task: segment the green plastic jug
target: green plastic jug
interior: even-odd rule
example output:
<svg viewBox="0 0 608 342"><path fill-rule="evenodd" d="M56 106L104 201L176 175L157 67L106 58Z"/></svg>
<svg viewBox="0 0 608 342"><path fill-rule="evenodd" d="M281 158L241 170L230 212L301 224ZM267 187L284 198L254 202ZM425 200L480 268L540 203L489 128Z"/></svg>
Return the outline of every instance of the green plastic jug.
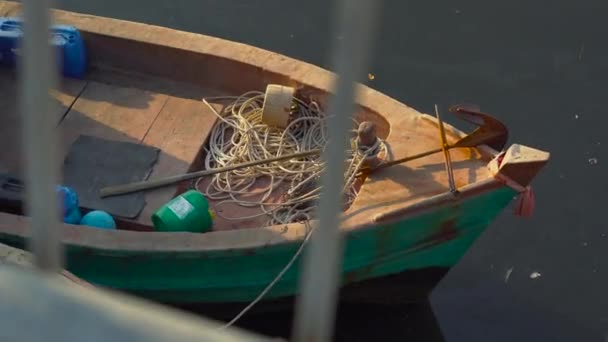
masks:
<svg viewBox="0 0 608 342"><path fill-rule="evenodd" d="M197 232L202 233L211 230L214 215L209 209L209 204L204 195L195 190L189 190L171 200L156 211L151 217L156 231L167 232Z"/></svg>

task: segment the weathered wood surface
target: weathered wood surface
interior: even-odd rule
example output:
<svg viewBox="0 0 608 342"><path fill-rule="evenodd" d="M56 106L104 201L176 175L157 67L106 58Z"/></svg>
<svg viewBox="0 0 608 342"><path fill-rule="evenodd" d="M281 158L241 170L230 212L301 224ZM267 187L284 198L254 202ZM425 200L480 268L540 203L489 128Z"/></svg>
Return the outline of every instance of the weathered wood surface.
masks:
<svg viewBox="0 0 608 342"><path fill-rule="evenodd" d="M4 67L0 67L0 105L0 147L0 169L15 175L21 175L24 171L24 160L22 156L22 123L19 106L19 88L17 75L15 71ZM58 124L62 119L85 86L85 81L69 79L64 79L59 83L58 87L50 92L54 100L52 106L51 112L43 114L53 116Z"/></svg>
<svg viewBox="0 0 608 342"><path fill-rule="evenodd" d="M56 275L43 274L1 265L0 270L0 327L0 341L8 341L130 341L260 341L279 340L258 335L235 328L220 330L221 324L186 313L117 293L92 288L67 286L63 280Z"/></svg>
<svg viewBox="0 0 608 342"><path fill-rule="evenodd" d="M192 170L196 167L202 152L202 147L216 122L217 118L202 101L169 96L162 110L144 138L142 143L162 149L159 159L149 178L160 178L185 173ZM142 211L140 222L148 222L152 214L163 205L179 191L179 185L177 185L145 192L147 204ZM213 104L217 111L221 110L221 106Z"/></svg>
<svg viewBox="0 0 608 342"><path fill-rule="evenodd" d="M86 88L73 105L60 126L64 149L67 150L80 134L87 134L113 140L119 140L133 142L140 142L146 134L167 100L166 95L149 92L133 88L117 87L110 85L90 81Z"/></svg>
<svg viewBox="0 0 608 342"><path fill-rule="evenodd" d="M20 7L18 3L17 2L9 1L5 1L1 3L0 4L0 16L10 16L14 15L18 11Z"/></svg>

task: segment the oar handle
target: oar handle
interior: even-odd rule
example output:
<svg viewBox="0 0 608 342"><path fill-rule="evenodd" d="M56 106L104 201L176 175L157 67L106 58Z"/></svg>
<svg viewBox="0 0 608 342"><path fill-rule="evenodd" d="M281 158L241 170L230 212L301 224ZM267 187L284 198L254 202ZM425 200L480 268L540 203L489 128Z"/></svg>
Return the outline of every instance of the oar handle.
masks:
<svg viewBox="0 0 608 342"><path fill-rule="evenodd" d="M198 177L192 174L183 174L185 175L180 175L164 178L135 182L127 184L118 185L114 186L110 186L100 189L100 197L102 198L119 195L135 192L143 190L153 189L169 185L180 182L191 178L187 177L189 176L193 178Z"/></svg>
<svg viewBox="0 0 608 342"><path fill-rule="evenodd" d="M150 180L136 182L127 184L105 187L100 190L100 198L130 193L138 191L152 189L166 186L183 181L230 171L234 170L273 162L319 154L323 151L320 149L313 150L274 157L266 159L253 161L220 168L199 171L185 174Z"/></svg>

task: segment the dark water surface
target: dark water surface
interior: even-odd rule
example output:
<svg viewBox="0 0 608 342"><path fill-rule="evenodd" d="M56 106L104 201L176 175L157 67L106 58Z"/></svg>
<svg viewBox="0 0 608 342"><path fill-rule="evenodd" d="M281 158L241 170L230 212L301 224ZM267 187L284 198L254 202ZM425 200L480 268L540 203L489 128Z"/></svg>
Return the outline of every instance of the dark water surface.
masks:
<svg viewBox="0 0 608 342"><path fill-rule="evenodd" d="M534 218L517 219L508 210L496 220L431 296L431 309L426 305L388 310L377 308L345 307L339 312L337 338L346 341L373 340L407 340L488 341L606 341L608 329L608 227L604 216L608 207L607 105L608 93L608 2L596 0L513 1L415 1L393 0L384 2L381 29L375 46L373 63L369 71L376 77L367 84L422 111L431 112L435 103L445 107L460 102L478 103L484 111L494 114L511 128L510 141L545 149L553 153L550 163L535 182L537 208ZM252 44L328 68L328 47L341 38L330 35L330 14L327 1L232 0L160 1L113 0L97 1L63 0L56 3L64 9L154 24L221 37ZM273 334L285 334L288 318L279 315L253 323L245 322L246 327Z"/></svg>

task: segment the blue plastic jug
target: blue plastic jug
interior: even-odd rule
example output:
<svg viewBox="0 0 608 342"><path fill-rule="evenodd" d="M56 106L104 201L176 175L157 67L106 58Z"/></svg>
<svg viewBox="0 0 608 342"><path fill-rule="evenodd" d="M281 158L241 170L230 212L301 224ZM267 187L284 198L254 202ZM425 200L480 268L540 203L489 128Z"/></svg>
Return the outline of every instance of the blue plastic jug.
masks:
<svg viewBox="0 0 608 342"><path fill-rule="evenodd" d="M79 202L78 197L75 191L69 187L60 185L56 187L56 191L58 195L60 210L63 220L63 222L71 224L77 224L81 221L82 215L79 206Z"/></svg>
<svg viewBox="0 0 608 342"><path fill-rule="evenodd" d="M59 67L63 75L67 77L80 78L84 77L87 66L87 59L85 45L78 29L72 26L66 25L53 25L51 28L51 42L57 54L56 57ZM0 17L0 64L11 66L15 66L20 53L20 40L23 35L22 26L23 24L22 19L14 17Z"/></svg>

